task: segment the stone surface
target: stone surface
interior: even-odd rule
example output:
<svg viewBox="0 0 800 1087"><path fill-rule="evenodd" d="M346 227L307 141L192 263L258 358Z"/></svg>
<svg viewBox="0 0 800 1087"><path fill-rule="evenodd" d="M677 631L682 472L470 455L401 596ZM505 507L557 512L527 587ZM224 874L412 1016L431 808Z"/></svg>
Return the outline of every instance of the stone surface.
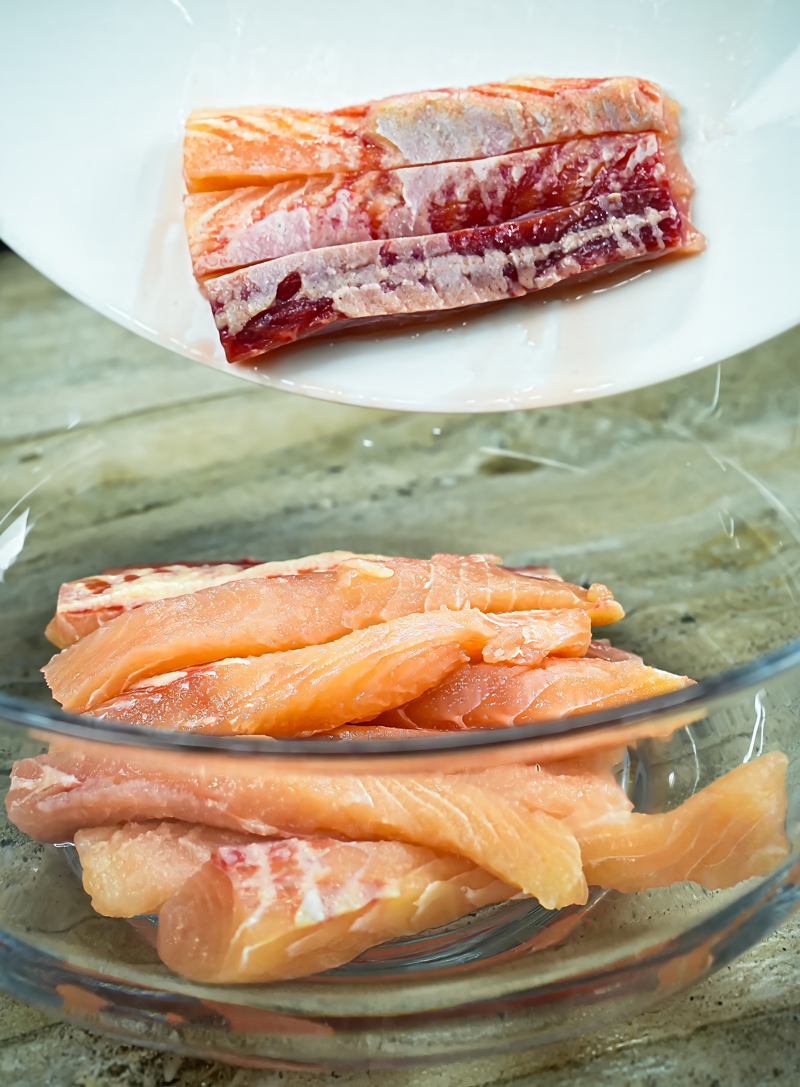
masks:
<svg viewBox="0 0 800 1087"><path fill-rule="evenodd" d="M266 558L278 556L285 541L308 550L331 546L376 547L388 522L400 544L422 551L435 537L440 547L490 549L497 524L543 458L575 466L611 456L627 443L642 443L641 460L631 468L614 462L622 486L625 471L645 471L684 430L694 490L688 495L683 477L664 478L660 501L665 526L680 507L698 523L700 593L692 601L693 623L681 623L683 604L648 600L645 565L628 571L632 594L638 594L620 641L648 645L663 666L717 668L770 646L776 628L794 632L797 623L780 535L787 526L779 510L797 494L797 415L800 368L800 329L711 371L624 398L527 415L460 417L402 416L304 400L245 385L170 355L89 312L8 253L0 253L0 514L39 479L36 466L56 459L65 435L78 428L90 454L98 442L117 456L105 459L102 479L86 470L81 478L50 490L36 517L63 541L62 568L44 570L35 532L26 548L25 587L49 601L53 581L103 560L96 542L101 529L105 549L132 561L142 540L152 541L159 510L169 509L173 529L163 548L183 547L183 557L219 554L228 516L263 502L265 492L242 480L242 464L262 465L270 502L268 534L254 515L251 535L244 529L236 543ZM245 1070L138 1049L59 1023L0 995L0 1083L9 1087L203 1087L304 1087L326 1081L364 1086L467 1087L498 1083L581 1086L609 1082L651 1087L673 1084L712 1087L798 1082L800 1067L800 921L792 920L750 952L694 989L625 1024L525 1052L432 1068L329 1075ZM589 503L593 476L554 471L538 486L551 489L554 505L541 509L535 556L524 532L506 532L514 558L556 559L566 575L579 579L583 558L570 552L555 512L559 492ZM726 499L736 511L737 531L727 533L724 510L714 505L714 530L702 521L717 482L701 442L718 455L744 457L780 489L773 519L756 510L747 520L754 496L737 492L734 472ZM765 601L741 599L742 622L722 625L727 586L722 573L733 562L774 564L769 624L759 622ZM0 681L5 689L36 696L41 692L37 668L46 649L39 635L12 639L0 626ZM593 569L619 576L625 565L614 553L608 525L600 525ZM736 449L723 448L717 408L720 387L727 415L737 418ZM220 495L218 521L205 524L202 498L211 486ZM6 616L24 615L11 570ZM181 443L164 446L164 419L179 428ZM327 468L304 468L307 452ZM762 420L771 412L780 423L765 429ZM578 504L573 527L584 531Z"/></svg>

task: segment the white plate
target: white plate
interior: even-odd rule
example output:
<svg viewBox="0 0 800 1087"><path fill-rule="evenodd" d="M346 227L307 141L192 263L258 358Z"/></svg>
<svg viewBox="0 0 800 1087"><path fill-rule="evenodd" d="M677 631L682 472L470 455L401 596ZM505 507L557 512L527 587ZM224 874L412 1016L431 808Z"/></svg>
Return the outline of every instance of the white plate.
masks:
<svg viewBox="0 0 800 1087"><path fill-rule="evenodd" d="M613 0L457 0L401 0L305 0L300 4L247 0L47 0L4 5L0 14L3 55L0 82L0 236L47 276L103 314L181 354L279 388L337 401L416 410L477 411L539 406L610 394L676 376L740 351L800 321L800 218L792 202L800 167L800 2L796 0ZM523 73L575 76L638 75L655 80L682 103L683 154L698 186L692 218L708 238L708 251L698 258L637 268L636 279L570 297L547 299L547 292L480 315L454 314L451 325L352 339L318 338L254 367L227 367L207 305L194 287L181 219L180 128L189 108L266 102L327 108L408 90L500 79Z"/></svg>

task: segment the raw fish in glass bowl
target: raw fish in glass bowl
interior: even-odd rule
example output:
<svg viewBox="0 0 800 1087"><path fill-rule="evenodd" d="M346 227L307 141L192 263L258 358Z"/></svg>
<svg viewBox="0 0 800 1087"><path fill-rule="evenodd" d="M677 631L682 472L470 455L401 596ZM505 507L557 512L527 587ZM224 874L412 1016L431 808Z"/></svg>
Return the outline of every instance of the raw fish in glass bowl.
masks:
<svg viewBox="0 0 800 1087"><path fill-rule="evenodd" d="M394 415L322 404L288 408L280 394L218 395L186 404L166 394L140 413L15 442L3 465L4 542L0 711L6 805L0 856L0 980L6 990L56 1015L145 1044L252 1065L316 1068L380 1067L484 1054L578 1033L637 1012L724 964L778 924L798 902L798 785L800 781L796 407L780 390L791 382L798 341L795 332L734 361L652 389L595 402L503 416ZM398 583L417 592L415 609L374 610ZM246 641L268 625L275 644ZM517 700L534 709L507 713L510 690ZM215 641L204 662L196 646Z"/></svg>

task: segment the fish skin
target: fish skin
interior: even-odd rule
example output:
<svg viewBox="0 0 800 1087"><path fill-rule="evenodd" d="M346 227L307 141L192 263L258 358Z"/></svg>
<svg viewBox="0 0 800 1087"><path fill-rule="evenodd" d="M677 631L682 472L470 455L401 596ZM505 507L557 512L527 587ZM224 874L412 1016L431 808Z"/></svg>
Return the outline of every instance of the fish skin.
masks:
<svg viewBox="0 0 800 1087"><path fill-rule="evenodd" d="M184 143L184 175L189 193L263 184L299 176L385 169L436 162L482 158L534 146L612 132L662 132L674 138L678 133L677 106L656 84L629 76L601 79L546 79L542 77L521 77L505 83L492 83L461 89L444 89L414 92L328 112L269 106L193 110L187 118Z"/></svg>
<svg viewBox="0 0 800 1087"><path fill-rule="evenodd" d="M547 658L539 667L505 666L482 663L466 663L455 669L449 676L408 704L385 712L373 721L373 726L451 730L510 727L541 721L547 721L629 704L685 687L693 682L687 678L648 667L638 659L607 660L596 655L602 652L612 652L611 647L597 646L592 656L574 660Z"/></svg>
<svg viewBox="0 0 800 1087"><path fill-rule="evenodd" d="M467 659L522 660L539 664L547 654L582 655L589 645L591 630L588 614L578 609L523 612L492 616L469 608L407 615L354 632L326 644L244 658L228 659L147 679L90 711L93 717L161 729L241 734L261 733L275 737L285 737L371 719L383 711L403 704L441 681Z"/></svg>
<svg viewBox="0 0 800 1087"><path fill-rule="evenodd" d="M360 558L346 561L333 570L278 577L239 580L166 600L158 600L124 613L52 658L43 670L55 698L69 711L82 712L110 699L141 679L228 657L251 656L329 642L348 633L410 613L469 606L492 612L554 608L581 608L595 624L615 621L625 613L605 586L595 585L588 590L550 579L513 574L481 556L469 557L442 555L428 561L396 559L369 562Z"/></svg>
<svg viewBox="0 0 800 1087"><path fill-rule="evenodd" d="M163 961L178 974L198 980L226 983L263 982L300 977L339 966L373 945L451 922L481 907L513 896L517 891L461 858L397 842L341 842L329 839L293 840L282 842L254 842L239 849L222 848L165 903L159 915L158 952Z"/></svg>
<svg viewBox="0 0 800 1087"><path fill-rule="evenodd" d="M711 890L729 887L753 876L766 874L788 856L789 846L785 831L787 804L785 777L789 759L781 752L770 752L739 766L694 794L678 807L666 813L606 812L594 821L581 819L579 833L583 865L589 882L624 892L639 891L691 879Z"/></svg>
<svg viewBox="0 0 800 1087"><path fill-rule="evenodd" d="M84 889L91 897L94 910L104 916L125 917L157 913L165 901L221 847L240 847L252 841L252 836L199 824L155 820L146 822L86 828L75 833L74 842L81 864Z"/></svg>
<svg viewBox="0 0 800 1087"><path fill-rule="evenodd" d="M55 615L45 630L45 636L59 648L66 648L125 611L155 600L178 596L235 580L260 577L288 576L304 572L331 569L350 558L379 559L383 556L359 554L348 551L333 551L296 559L266 562L250 559L218 563L187 563L107 569L100 574L65 583L60 586Z"/></svg>
<svg viewBox="0 0 800 1087"><path fill-rule="evenodd" d="M118 754L100 757L69 749L15 763L5 805L10 819L24 832L40 840L63 842L85 827L165 818L196 822L265 837L336 835L353 840L399 840L468 858L498 878L538 897L543 905L584 901L586 892L577 843L562 821L567 813L587 812L587 817L608 806L630 807L624 791L577 769L572 776L540 766L497 767L479 773L367 775L309 773L299 774L241 759L238 774L217 770L213 759L202 759L187 767L186 759L170 759L167 753L120 749Z"/></svg>

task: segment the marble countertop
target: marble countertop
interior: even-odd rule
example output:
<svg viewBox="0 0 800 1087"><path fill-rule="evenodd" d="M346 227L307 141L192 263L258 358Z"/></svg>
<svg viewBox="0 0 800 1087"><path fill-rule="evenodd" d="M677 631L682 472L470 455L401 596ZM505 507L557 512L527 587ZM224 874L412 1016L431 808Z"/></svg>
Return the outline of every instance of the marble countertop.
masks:
<svg viewBox="0 0 800 1087"><path fill-rule="evenodd" d="M484 1084L586 1085L610 1082L647 1087L678 1084L702 1087L751 1087L764 1083L796 1083L800 1078L800 920L796 917L750 952L703 983L635 1019L592 1034L518 1053L437 1067L365 1073L313 1074L239 1069L133 1047L59 1023L0 994L0 1082L6 1087L213 1087L260 1087L280 1081L289 1087L332 1081L354 1087L380 1081L381 1087L477 1087ZM0 251L0 450L59 428L158 410L152 387L158 386L158 404L243 397L283 397L287 429L295 417L317 420L323 430L329 417L355 426L382 413L308 402L248 386L168 354L108 322L62 293L11 253ZM800 328L759 349L800 363ZM750 366L752 383L760 381L759 366Z"/></svg>

